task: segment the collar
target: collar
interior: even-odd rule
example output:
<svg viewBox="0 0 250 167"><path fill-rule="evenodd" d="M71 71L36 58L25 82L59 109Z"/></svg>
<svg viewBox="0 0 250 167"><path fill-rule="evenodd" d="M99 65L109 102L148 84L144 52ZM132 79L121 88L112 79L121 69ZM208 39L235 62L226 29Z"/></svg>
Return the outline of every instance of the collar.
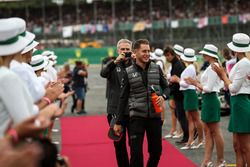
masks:
<svg viewBox="0 0 250 167"><path fill-rule="evenodd" d="M137 64L135 63L137 62L134 63L136 68L141 71L147 70L148 69L150 64L151 64L151 60L148 60L150 61L146 64L146 68L144 69L140 66Z"/></svg>

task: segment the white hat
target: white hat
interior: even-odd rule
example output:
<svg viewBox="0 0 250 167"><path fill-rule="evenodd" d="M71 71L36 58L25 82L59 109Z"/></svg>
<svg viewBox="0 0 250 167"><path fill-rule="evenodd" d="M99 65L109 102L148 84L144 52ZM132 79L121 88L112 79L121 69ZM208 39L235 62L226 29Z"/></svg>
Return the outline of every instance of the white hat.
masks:
<svg viewBox="0 0 250 167"><path fill-rule="evenodd" d="M22 36L19 36L20 32L20 25L17 24L14 20L8 19L0 19L0 56L4 56L11 55L17 53L21 51L28 45L29 41L25 40Z"/></svg>
<svg viewBox="0 0 250 167"><path fill-rule="evenodd" d="M37 51L39 49L33 48L33 53Z"/></svg>
<svg viewBox="0 0 250 167"><path fill-rule="evenodd" d="M158 48L157 49L156 48L154 52L155 56L159 57L163 56L163 50Z"/></svg>
<svg viewBox="0 0 250 167"><path fill-rule="evenodd" d="M177 44L175 44L173 48L175 53L180 56L184 55L183 54L184 48L181 46Z"/></svg>
<svg viewBox="0 0 250 167"><path fill-rule="evenodd" d="M33 49L35 49L35 48L39 43L36 41L32 41L29 45L28 43L28 47L27 45L21 53L22 54L24 54L28 52ZM34 50L33 51L34 53Z"/></svg>
<svg viewBox="0 0 250 167"><path fill-rule="evenodd" d="M53 54L47 57L53 61L55 61L57 58L57 56Z"/></svg>
<svg viewBox="0 0 250 167"><path fill-rule="evenodd" d="M218 59L218 53L217 55L218 51L218 48L215 46L211 44L206 44L202 50L203 51L198 52L201 54L207 55L208 56L213 57L217 59Z"/></svg>
<svg viewBox="0 0 250 167"><path fill-rule="evenodd" d="M36 55L32 57L30 64L35 72L36 71L37 71L42 69L47 66L48 62L48 60L47 60L41 55Z"/></svg>
<svg viewBox="0 0 250 167"><path fill-rule="evenodd" d="M191 48L186 48L185 50L184 48L184 53L181 57L182 60L189 62L193 62L197 60L197 59L195 55L195 50Z"/></svg>
<svg viewBox="0 0 250 167"><path fill-rule="evenodd" d="M156 56L154 52L150 52L150 58L151 60L155 60L156 58Z"/></svg>
<svg viewBox="0 0 250 167"><path fill-rule="evenodd" d="M228 43L227 45L232 51L239 52L248 52L250 51L250 47L249 42L250 44L250 39L248 35L243 33L237 33L233 35L232 42Z"/></svg>
<svg viewBox="0 0 250 167"><path fill-rule="evenodd" d="M28 31L26 31L26 24L25 20L24 20L21 18L16 17L12 17L8 19L15 21L14 22L19 26L19 33L22 37L26 38L29 42L33 41L35 38L35 34L32 33Z"/></svg>
<svg viewBox="0 0 250 167"><path fill-rule="evenodd" d="M43 56L49 57L51 55L55 55L53 51L43 51L42 53L42 57Z"/></svg>

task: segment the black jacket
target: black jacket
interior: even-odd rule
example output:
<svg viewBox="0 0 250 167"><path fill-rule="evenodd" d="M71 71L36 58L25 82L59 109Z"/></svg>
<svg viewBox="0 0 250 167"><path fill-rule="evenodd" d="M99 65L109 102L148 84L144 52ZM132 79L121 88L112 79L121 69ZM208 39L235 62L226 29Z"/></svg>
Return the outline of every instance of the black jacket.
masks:
<svg viewBox="0 0 250 167"><path fill-rule="evenodd" d="M180 61L176 56L171 63L172 64L172 68L170 72L172 77L174 75L175 75L179 77L180 77L182 72L184 71L185 67L184 63ZM170 89L170 95L173 95L174 99L178 99L183 98L183 95L181 91L180 92L180 87L179 83L174 83L169 85Z"/></svg>
<svg viewBox="0 0 250 167"><path fill-rule="evenodd" d="M132 64L130 62L127 64L126 65L122 62L117 65L115 64L113 59L111 60L110 60L105 64L104 62L100 73L101 77L108 79L107 80L107 89L106 93L107 101L107 113L110 114L114 114L118 112L117 109L119 101L120 93L120 88L122 80L123 73L125 73L125 68ZM126 110L125 114L129 115L128 114L128 105L126 105Z"/></svg>

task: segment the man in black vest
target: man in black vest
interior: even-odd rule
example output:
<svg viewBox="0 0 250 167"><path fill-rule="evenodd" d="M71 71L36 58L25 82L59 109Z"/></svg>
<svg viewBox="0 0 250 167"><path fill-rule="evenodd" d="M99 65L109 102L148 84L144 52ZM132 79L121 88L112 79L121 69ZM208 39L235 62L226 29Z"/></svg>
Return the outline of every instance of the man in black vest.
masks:
<svg viewBox="0 0 250 167"><path fill-rule="evenodd" d="M115 59L111 59L107 62L105 63L103 62L102 68L100 74L103 78L107 78L107 89L106 93L107 101L107 110L108 116L107 114L108 123L110 124L113 117L117 117L117 109L119 101L120 92L120 88L122 80L123 73L125 73L125 68L131 65L132 61L131 56L127 56L127 58L125 55L131 54L132 42L126 39L122 39L118 41L117 45L117 49L119 56ZM122 138L118 141L114 141L117 162L119 167L128 167L129 165L129 161L126 143L126 132L129 133L128 127L129 121L128 111L128 107L126 104L124 107L126 111L125 110L125 115L123 120L121 123L123 130L123 134Z"/></svg>
<svg viewBox="0 0 250 167"><path fill-rule="evenodd" d="M180 123L181 127L183 131L183 136L182 140L178 141L176 141L176 144L183 144L187 142L189 137L188 128L188 122L185 114L184 105L184 97L182 91L180 91L180 87L179 83L171 83L170 85L170 94L173 95L174 100L176 105L175 114L177 118ZM182 72L184 71L185 67L184 63L179 60L175 52L172 48L168 47L167 46L164 50L164 54L166 57L167 61L171 63L172 65L171 72L170 70L171 76L171 77L176 75L176 76L180 77ZM170 82L171 82L171 78L170 77Z"/></svg>
<svg viewBox="0 0 250 167"><path fill-rule="evenodd" d="M119 113L118 121L114 127L116 134L119 135L121 131L120 121L124 120L123 119L125 105L128 103L129 107L130 122L129 130L130 128L130 144L131 152L130 167L143 167L143 144L145 131L147 136L149 157L147 164L147 167L155 167L158 165L162 151L162 128L161 113L156 113L151 100L151 86L153 85L156 91L159 96L157 99L157 104L161 105L168 96L169 95L167 82L159 66L149 60L150 54L150 48L148 40L144 39L140 39L135 42L133 46L133 50L136 56L136 62L130 67L126 68L126 72L124 76L123 82L121 86L121 90L120 101L118 109ZM163 93L160 92L160 88L161 89Z"/></svg>

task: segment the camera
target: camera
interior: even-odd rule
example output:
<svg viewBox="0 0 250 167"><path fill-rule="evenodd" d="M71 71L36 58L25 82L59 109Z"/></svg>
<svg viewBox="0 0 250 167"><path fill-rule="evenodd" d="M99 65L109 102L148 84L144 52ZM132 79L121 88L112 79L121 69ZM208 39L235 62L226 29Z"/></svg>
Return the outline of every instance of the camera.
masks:
<svg viewBox="0 0 250 167"><path fill-rule="evenodd" d="M126 52L124 53L126 58L130 58L132 54L132 52Z"/></svg>

